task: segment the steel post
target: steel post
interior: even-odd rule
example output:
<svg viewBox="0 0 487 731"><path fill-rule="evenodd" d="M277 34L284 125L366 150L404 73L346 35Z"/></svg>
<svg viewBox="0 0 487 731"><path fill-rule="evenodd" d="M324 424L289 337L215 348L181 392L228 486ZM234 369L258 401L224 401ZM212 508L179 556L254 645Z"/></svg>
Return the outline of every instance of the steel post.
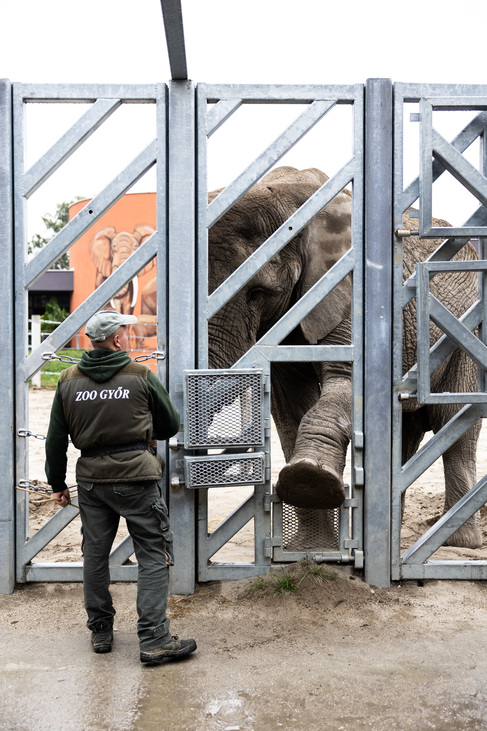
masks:
<svg viewBox="0 0 487 731"><path fill-rule="evenodd" d="M366 84L365 127L365 327L364 384L365 462L364 524L365 580L373 585L387 588L390 584L391 558L390 554L391 510L391 446L392 358L392 212L393 157L392 142L393 125L392 82L388 79L369 79Z"/></svg>
<svg viewBox="0 0 487 731"><path fill-rule="evenodd" d="M0 82L0 170L0 249L2 253L0 268L0 309L2 313L0 320L0 368L2 375L0 382L0 407L3 427L0 431L0 463L2 467L0 478L0 593L6 594L13 592L15 580L15 473L14 468L15 458L14 379L14 313L12 292L13 288L13 212L12 125L12 96L11 83L3 78Z"/></svg>
<svg viewBox="0 0 487 731"><path fill-rule="evenodd" d="M196 362L196 317L195 216L195 96L193 83L182 81L169 83L168 150L168 269L170 286L168 295L169 307L169 326L168 369L170 397L183 418L183 370L195 368ZM170 592L178 594L190 594L194 592L196 547L195 542L196 520L194 491L184 489L183 448L170 451L168 465L170 483L169 490L169 504L171 524L175 535L175 566L171 573ZM177 441L183 441L181 432Z"/></svg>

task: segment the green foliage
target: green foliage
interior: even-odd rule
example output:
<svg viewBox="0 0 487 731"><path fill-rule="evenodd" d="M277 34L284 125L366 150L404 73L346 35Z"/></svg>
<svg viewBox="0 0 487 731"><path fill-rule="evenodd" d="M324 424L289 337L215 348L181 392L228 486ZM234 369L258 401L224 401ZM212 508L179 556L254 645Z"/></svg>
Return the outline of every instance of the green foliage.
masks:
<svg viewBox="0 0 487 731"><path fill-rule="evenodd" d="M275 596L283 594L285 591L296 592L298 588L300 582L296 585L296 577L286 571L282 571L270 577L272 585L274 589L273 595Z"/></svg>
<svg viewBox="0 0 487 731"><path fill-rule="evenodd" d="M33 254L36 250L44 247L69 221L69 207L74 201L69 202L63 202L57 205L55 215L47 214L41 218L47 230L52 232L52 236L44 237L36 233L28 243L28 255ZM66 251L55 263L51 265L51 269L69 269L69 256ZM82 197L77 196L76 200L82 200Z"/></svg>
<svg viewBox="0 0 487 731"><path fill-rule="evenodd" d="M56 329L57 325L52 323L61 323L70 313L65 309L60 307L56 297L51 297L47 305L44 313L41 317L42 327L43 332L52 332Z"/></svg>

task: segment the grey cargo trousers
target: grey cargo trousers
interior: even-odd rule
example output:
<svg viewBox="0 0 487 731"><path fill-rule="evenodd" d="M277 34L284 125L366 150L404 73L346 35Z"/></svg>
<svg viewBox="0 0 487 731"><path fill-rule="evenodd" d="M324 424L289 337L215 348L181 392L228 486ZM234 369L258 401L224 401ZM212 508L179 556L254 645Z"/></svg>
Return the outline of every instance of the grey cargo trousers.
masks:
<svg viewBox="0 0 487 731"><path fill-rule="evenodd" d="M129 532L133 540L138 566L137 599L137 631L141 649L152 649L160 646L171 639L166 611L169 581L169 567L173 562L173 534L170 528L166 506L157 481L123 483L98 483L78 482L78 497L82 528L84 548L83 584L85 608L88 616L87 625L90 630L94 630L97 623L112 624L115 612L109 587L109 554L118 529L120 516L125 518Z"/></svg>

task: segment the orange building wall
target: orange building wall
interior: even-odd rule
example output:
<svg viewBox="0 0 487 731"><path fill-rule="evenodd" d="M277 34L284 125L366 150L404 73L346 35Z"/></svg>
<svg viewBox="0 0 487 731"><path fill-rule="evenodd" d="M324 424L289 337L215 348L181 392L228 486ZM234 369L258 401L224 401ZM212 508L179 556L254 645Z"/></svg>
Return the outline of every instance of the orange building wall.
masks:
<svg viewBox="0 0 487 731"><path fill-rule="evenodd" d="M124 242L132 242L140 237L141 225L156 227L156 193L137 193L125 195L103 216L71 247L69 255L70 268L74 269L74 289L71 301L71 312L80 305L95 289L97 281L97 266L95 262L96 251L90 252L90 242L94 242L98 231L107 227L112 227L116 233L106 231L109 235L97 240L102 242L102 247L91 247L102 251L106 254L110 253L112 240L121 234ZM142 310L142 290L156 274L156 258L152 264L138 274L138 296L132 309L129 302L124 305L126 312L139 316ZM140 332L138 338L131 325L130 332L130 348L136 351L152 351L156 349L156 337L148 337L141 341ZM92 346L85 335L80 335L71 342L72 347L88 349ZM70 205L69 215L70 221L90 200L83 200ZM111 268L111 257L103 259L104 274L109 275ZM103 276L98 274L99 283L103 280ZM156 361L148 361L152 368ZM120 307L115 297L116 309ZM131 357L137 354L130 352ZM112 308L109 303L106 308ZM146 330L148 336L151 330Z"/></svg>

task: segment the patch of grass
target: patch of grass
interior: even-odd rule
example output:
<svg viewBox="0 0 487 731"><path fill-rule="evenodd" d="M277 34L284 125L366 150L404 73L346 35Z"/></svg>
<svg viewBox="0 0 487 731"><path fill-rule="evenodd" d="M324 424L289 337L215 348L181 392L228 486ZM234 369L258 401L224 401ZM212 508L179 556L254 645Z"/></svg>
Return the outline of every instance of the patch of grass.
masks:
<svg viewBox="0 0 487 731"><path fill-rule="evenodd" d="M283 570L275 575L271 575L270 579L274 589L273 597L274 596L280 595L287 591L296 592L301 582L296 583L296 577L290 573Z"/></svg>
<svg viewBox="0 0 487 731"><path fill-rule="evenodd" d="M316 564L309 561L308 557L306 557L305 562L305 571L298 584L298 587L305 578L310 577L316 582L314 583L322 584L324 579L333 580L337 582L338 578L336 573L327 573L323 565Z"/></svg>
<svg viewBox="0 0 487 731"><path fill-rule="evenodd" d="M277 573L259 577L253 582L250 588L251 592L265 596L269 591L273 590L273 596L281 595L288 591L293 593L297 592L305 579L309 577L317 584L322 584L324 580L330 580L337 581L338 577L336 573L327 572L324 566L316 564L307 557L303 563L303 567L302 571L293 571L282 569Z"/></svg>
<svg viewBox="0 0 487 731"><path fill-rule="evenodd" d="M251 585L250 590L253 592L266 594L268 590L269 586L264 577L258 577Z"/></svg>

